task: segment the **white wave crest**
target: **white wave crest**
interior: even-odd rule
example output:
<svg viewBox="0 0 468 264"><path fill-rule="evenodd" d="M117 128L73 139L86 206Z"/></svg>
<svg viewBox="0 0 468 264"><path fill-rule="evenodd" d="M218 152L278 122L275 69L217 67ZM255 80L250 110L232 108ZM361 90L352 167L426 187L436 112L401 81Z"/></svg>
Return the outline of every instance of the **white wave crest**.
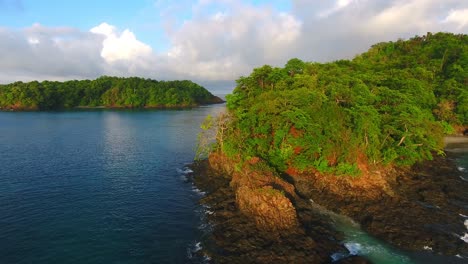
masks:
<svg viewBox="0 0 468 264"><path fill-rule="evenodd" d="M424 246L423 249L428 251L432 251L433 250L432 247L428 246Z"/></svg>
<svg viewBox="0 0 468 264"><path fill-rule="evenodd" d="M466 243L468 243L468 233L464 233L464 235L459 237L461 238L460 239L464 241ZM465 227L468 231L468 220L467 218L464 222Z"/></svg>
<svg viewBox="0 0 468 264"><path fill-rule="evenodd" d="M203 196L207 193L203 191L202 191L195 186L193 185L192 187L192 191L199 195Z"/></svg>
<svg viewBox="0 0 468 264"><path fill-rule="evenodd" d="M187 255L189 259L193 259L195 257L195 253L200 252L198 251L202 250L201 242L197 242L195 243L190 245L187 249Z"/></svg>
<svg viewBox="0 0 468 264"><path fill-rule="evenodd" d="M189 168L185 167L181 169L179 168L177 168L176 171L180 174L186 175L192 173L194 173L192 172L194 171Z"/></svg>
<svg viewBox="0 0 468 264"><path fill-rule="evenodd" d="M464 233L464 235L459 237L461 238L460 239L464 241L466 243L468 243L468 233Z"/></svg>
<svg viewBox="0 0 468 264"><path fill-rule="evenodd" d="M197 252L201 250L202 249L201 242L197 242L194 247L194 252Z"/></svg>
<svg viewBox="0 0 468 264"><path fill-rule="evenodd" d="M347 248L350 253L350 255L359 255L357 254L362 253L362 249L363 249L361 244L357 243L347 242L349 243L344 243L344 246Z"/></svg>

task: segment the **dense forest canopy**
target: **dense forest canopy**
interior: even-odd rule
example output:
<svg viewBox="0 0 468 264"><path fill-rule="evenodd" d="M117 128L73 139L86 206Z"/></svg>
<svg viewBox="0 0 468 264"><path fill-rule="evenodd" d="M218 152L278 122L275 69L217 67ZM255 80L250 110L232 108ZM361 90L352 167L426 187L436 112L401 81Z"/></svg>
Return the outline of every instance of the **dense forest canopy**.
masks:
<svg viewBox="0 0 468 264"><path fill-rule="evenodd" d="M144 107L182 107L217 102L221 101L200 85L187 80L181 81L159 81L135 77L125 78L103 76L95 80L76 80L63 82L47 81L39 82L35 81L26 83L21 82L17 82L5 85L0 85L0 109L35 110L46 110L79 107L95 107L95 106L141 108Z"/></svg>
<svg viewBox="0 0 468 264"><path fill-rule="evenodd" d="M428 34L422 37L417 36L407 41L401 40L374 45L366 52L351 60L342 60L329 63L315 63L292 59L282 68L267 66L254 69L250 76L238 78L235 90L227 99L229 122L217 137L223 141L218 146L225 154L242 158L260 157L280 171L297 170L311 170L339 174L358 174L363 164L385 164L410 165L418 161L432 159L434 153L443 153L443 133L452 133L454 128L468 125L468 36L446 33Z"/></svg>

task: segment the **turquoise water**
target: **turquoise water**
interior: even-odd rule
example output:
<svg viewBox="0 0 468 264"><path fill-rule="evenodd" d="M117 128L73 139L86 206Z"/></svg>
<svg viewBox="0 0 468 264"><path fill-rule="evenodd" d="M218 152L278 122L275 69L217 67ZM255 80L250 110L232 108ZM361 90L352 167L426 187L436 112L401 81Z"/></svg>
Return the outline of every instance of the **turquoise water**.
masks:
<svg viewBox="0 0 468 264"><path fill-rule="evenodd" d="M182 263L197 262L189 257L200 236L200 209L197 203L200 195L194 192L192 184L183 179L180 169L193 160L195 143L199 125L206 115L222 110L224 106L208 106L189 110L159 111L88 111L66 112L24 112L20 113L0 112L0 263Z"/></svg>
<svg viewBox="0 0 468 264"><path fill-rule="evenodd" d="M463 258L455 256L447 256L435 255L428 251L424 252L406 252L399 250L380 240L379 240L362 230L358 224L348 217L334 213L311 201L312 204L316 212L329 218L335 229L343 233L344 237L343 244L348 251L346 252L337 252L331 256L334 261L353 255L358 255L364 257L373 263L378 264L444 264L448 263L457 264L468 263L465 257Z"/></svg>
<svg viewBox="0 0 468 264"><path fill-rule="evenodd" d="M332 259L336 261L345 257L352 255L357 255L364 256L373 263L384 264L413 264L415 262L402 252L395 249L371 236L362 230L358 224L346 216L340 215L328 210L311 200L311 204L316 212L329 218L335 229L344 234L344 240L342 241L343 245L347 248L348 252L338 252L332 255Z"/></svg>
<svg viewBox="0 0 468 264"><path fill-rule="evenodd" d="M349 218L332 212L311 201L316 211L317 212L328 217L336 229L344 234L343 244L348 250L348 252L338 252L331 256L333 259L337 260L350 255L358 255L363 256L373 263L380 264L442 264L451 263L455 264L468 263L467 256L444 256L432 254L429 248L423 252L403 252L391 246L386 243L375 238L362 230L359 225ZM457 154L454 158L460 172L460 181L468 181L468 144L457 144ZM463 220L467 229L466 237L460 237L468 243L468 216L460 216L460 224ZM458 234L461 236L465 234Z"/></svg>

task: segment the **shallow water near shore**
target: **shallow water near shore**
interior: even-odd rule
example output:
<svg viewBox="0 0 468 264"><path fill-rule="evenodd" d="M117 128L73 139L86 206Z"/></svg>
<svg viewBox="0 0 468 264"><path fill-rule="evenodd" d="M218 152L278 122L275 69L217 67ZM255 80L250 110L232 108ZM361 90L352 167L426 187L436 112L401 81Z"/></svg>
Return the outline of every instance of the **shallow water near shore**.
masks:
<svg viewBox="0 0 468 264"><path fill-rule="evenodd" d="M373 263L388 264L395 264L399 263L404 264L409 264L414 263L411 259L402 252L397 250L374 238L362 230L358 224L348 217L334 213L319 205L311 200L311 203L316 213L323 215L329 218L336 230L343 233L345 237L342 243L349 252L340 252L334 253L331 257L333 261L337 261L343 258L354 255L364 256Z"/></svg>
<svg viewBox="0 0 468 264"><path fill-rule="evenodd" d="M450 153L454 153L454 155L457 165L458 170L461 172L461 179L468 182L468 136L452 136L445 138L446 147L446 151Z"/></svg>
<svg viewBox="0 0 468 264"><path fill-rule="evenodd" d="M460 256L441 256L432 253L430 248L425 248L426 252L406 252L395 248L380 240L373 237L361 229L360 226L351 219L345 216L334 213L311 201L312 204L317 213L328 216L336 230L344 233L344 239L342 243L349 252L336 252L331 257L334 262L352 255L356 255L364 257L373 263L380 264L425 264L466 263L467 259Z"/></svg>
<svg viewBox="0 0 468 264"><path fill-rule="evenodd" d="M413 263L427 263L431 264L442 263L468 263L468 256L458 254L454 256L444 256L432 253L432 248L427 246L419 252L406 252L395 248L365 232L358 224L348 217L334 213L330 211L311 200L311 203L316 213L328 217L336 230L344 234L344 240L341 242L348 251L346 252L336 252L331 256L334 262L352 255L362 256L374 263L382 264ZM468 181L468 137L445 137L446 147L446 151L455 162L460 173L460 181ZM468 243L468 216L464 215L460 215L460 224L464 223L467 228L467 233L463 234L453 234Z"/></svg>
<svg viewBox="0 0 468 264"><path fill-rule="evenodd" d="M201 232L198 227L201 223L198 202L200 195L193 191L193 186L182 177L184 171L176 171L193 160L196 141L199 125L205 117L223 109L222 104L185 110L157 111L119 111L105 110L58 112L0 112L0 263L188 263L197 261L190 258L197 245Z"/></svg>
<svg viewBox="0 0 468 264"><path fill-rule="evenodd" d="M315 204L314 206L319 213L329 216L335 227L339 231L344 233L345 237L343 243L349 252L338 252L331 257L334 259L339 259L351 255L357 255L364 256L372 262L380 264L415 263L439 264L450 263L468 263L468 256L458 254L454 256L443 256L432 253L432 249L429 247L424 248L424 251L418 252L406 252L398 250L375 238L365 232L354 222L350 219L344 216L336 214L327 210L319 205ZM445 138L446 146L446 152L450 154L452 159L454 159L460 174L460 180L464 181L468 181L468 137L462 137L449 137ZM464 215L460 215L460 224L464 223L467 229L466 234L455 234L461 239L468 243L468 216Z"/></svg>

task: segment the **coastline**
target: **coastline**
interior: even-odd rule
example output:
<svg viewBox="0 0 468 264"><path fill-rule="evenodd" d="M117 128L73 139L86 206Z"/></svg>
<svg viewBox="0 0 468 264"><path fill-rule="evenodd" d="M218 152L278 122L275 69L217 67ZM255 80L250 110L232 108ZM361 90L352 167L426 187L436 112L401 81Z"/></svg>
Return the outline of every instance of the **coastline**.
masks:
<svg viewBox="0 0 468 264"><path fill-rule="evenodd" d="M456 154L467 153L468 151L468 136L456 135L458 136L448 136L444 137L445 150L447 153Z"/></svg>
<svg viewBox="0 0 468 264"><path fill-rule="evenodd" d="M36 107L35 108L9 107L0 107L0 112L32 112L55 111L62 111L85 110L167 110L188 109L207 105L222 104L226 102L217 96L211 102L186 105L188 104L172 105L155 105L139 107L127 106L77 106L65 108L51 109L42 110Z"/></svg>
<svg viewBox="0 0 468 264"><path fill-rule="evenodd" d="M446 148L450 146L450 144L468 144L468 136L458 135L452 135L450 136L445 136L444 138L444 142L446 146Z"/></svg>
<svg viewBox="0 0 468 264"><path fill-rule="evenodd" d="M331 261L330 256L337 252L341 252L348 257L333 263L372 263L362 257L352 256L342 243L343 233L333 229L326 219L321 219L310 207L309 198L331 211L349 217L359 224L365 232L413 256L442 256L440 264L449 259L457 264L464 261L456 257L468 258L468 244L460 238L467 231L461 216L468 215L468 182L460 180L460 172L454 162L455 155L449 147L467 143L467 137L457 136L444 139L448 148L446 157L438 156L433 160L420 163L408 168L391 169L383 175L387 187L369 192L359 187L348 185L341 179L319 183L322 179L307 175L294 175L289 181L294 187L297 196L291 199L299 220L298 231L294 231L298 241L312 240L308 247L295 248L294 239L287 238L290 231L284 232L279 239L273 235L264 232L256 227L252 218L241 212L236 202L236 194L229 171L220 172L219 168L224 165L206 161L197 163L192 167L195 172L193 177L196 187L208 193L201 203L209 206L212 213L208 219L214 226L213 234L206 244L206 254L213 258L215 263L224 263L251 260L265 255L269 256L268 261L275 261L281 263L308 259L307 263L324 263ZM344 191L338 193L328 188L327 184L338 182ZM287 253L274 249L280 245L288 248ZM247 252L244 247L251 248ZM235 257L236 253L243 257ZM317 183L322 184L319 189Z"/></svg>
<svg viewBox="0 0 468 264"><path fill-rule="evenodd" d="M338 232L334 231L328 218L313 213L313 209L309 201L305 199L296 201L299 219L303 224L297 228L276 232L272 232L260 228L247 216L240 211L236 203L236 193L230 185L229 175L221 174L210 166L208 160L194 162L190 167L193 171L192 176L195 186L207 194L199 202L210 210L207 219L213 229L210 236L203 241L203 253L210 258L212 263L329 263L333 261L331 256L337 253L346 255L347 250L339 241L344 237ZM350 255L333 263L359 263L363 264L371 263L362 257Z"/></svg>
<svg viewBox="0 0 468 264"><path fill-rule="evenodd" d="M446 152L455 153L459 153L468 152L468 136L458 135L454 136L448 136L444 137L445 150Z"/></svg>

